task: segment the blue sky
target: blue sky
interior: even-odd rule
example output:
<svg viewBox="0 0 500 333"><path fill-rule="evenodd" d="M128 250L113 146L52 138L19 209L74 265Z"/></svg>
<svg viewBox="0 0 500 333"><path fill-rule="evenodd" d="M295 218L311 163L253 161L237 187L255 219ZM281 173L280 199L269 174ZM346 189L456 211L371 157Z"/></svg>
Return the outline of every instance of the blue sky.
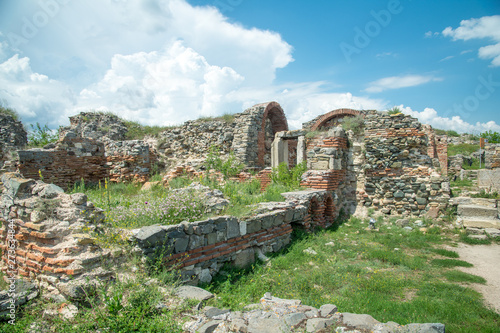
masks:
<svg viewBox="0 0 500 333"><path fill-rule="evenodd" d="M17 110L25 122L47 124L53 128L68 123L68 116L90 109L114 112L125 118L151 125L178 124L190 119L240 112L253 104L274 100L282 105L292 128L299 128L303 122L336 108L372 109L385 110L395 106L435 127L463 132L500 131L500 2L496 0L472 1L435 1L419 0L362 1L188 0L50 0L12 1L0 0L0 102Z"/></svg>

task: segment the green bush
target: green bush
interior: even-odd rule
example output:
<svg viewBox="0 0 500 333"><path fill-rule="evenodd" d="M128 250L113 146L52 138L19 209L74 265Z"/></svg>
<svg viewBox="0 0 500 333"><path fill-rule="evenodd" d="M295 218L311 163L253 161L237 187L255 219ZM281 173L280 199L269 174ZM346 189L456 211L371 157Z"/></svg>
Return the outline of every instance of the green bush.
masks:
<svg viewBox="0 0 500 333"><path fill-rule="evenodd" d="M391 109L390 109L387 111L389 115L399 114L401 113L401 109L400 108L395 106L396 107L394 107Z"/></svg>
<svg viewBox="0 0 500 333"><path fill-rule="evenodd" d="M301 177L303 173L307 170L306 162L303 162L290 169L288 168L287 164L284 162L280 163L278 167L273 169L271 176L272 183L279 185L283 185L291 190L297 189L300 187Z"/></svg>
<svg viewBox="0 0 500 333"><path fill-rule="evenodd" d="M232 177L237 175L243 170L244 166L236 157L232 151L227 157L223 158L221 156L219 148L214 145L210 147L209 152L206 159L204 163L207 172L210 170L214 170L222 173L225 179Z"/></svg>
<svg viewBox="0 0 500 333"><path fill-rule="evenodd" d="M36 125L30 124L31 128L32 129L28 135L28 147L42 147L50 143L58 141L58 134L54 132L46 125L42 127L37 121Z"/></svg>
<svg viewBox="0 0 500 333"><path fill-rule="evenodd" d="M481 138L489 139L488 140L488 142L491 143L500 143L500 133L496 132L492 132L490 129L489 131L481 133Z"/></svg>
<svg viewBox="0 0 500 333"><path fill-rule="evenodd" d="M363 117L358 115L359 116L349 117L344 117L342 123L342 127L345 131L352 130L355 134L359 134L363 133L364 129L364 119Z"/></svg>

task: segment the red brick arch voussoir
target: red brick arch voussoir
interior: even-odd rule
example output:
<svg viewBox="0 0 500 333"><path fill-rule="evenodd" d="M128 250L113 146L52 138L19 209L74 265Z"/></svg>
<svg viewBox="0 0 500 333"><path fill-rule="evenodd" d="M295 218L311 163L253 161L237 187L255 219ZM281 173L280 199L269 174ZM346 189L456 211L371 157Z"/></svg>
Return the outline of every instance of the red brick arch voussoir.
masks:
<svg viewBox="0 0 500 333"><path fill-rule="evenodd" d="M329 112L321 116L314 124L311 128L311 131L314 131L321 127L324 124L331 119L336 117L348 115L352 116L363 115L362 111L356 110L343 108L341 109L337 109Z"/></svg>

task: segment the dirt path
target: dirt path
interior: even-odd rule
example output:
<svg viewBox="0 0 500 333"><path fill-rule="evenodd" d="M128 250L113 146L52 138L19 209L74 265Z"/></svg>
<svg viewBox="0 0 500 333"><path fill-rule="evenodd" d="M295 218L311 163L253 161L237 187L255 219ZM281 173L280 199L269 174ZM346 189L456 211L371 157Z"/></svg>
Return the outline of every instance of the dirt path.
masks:
<svg viewBox="0 0 500 333"><path fill-rule="evenodd" d="M472 268L459 268L464 272L480 276L486 279L487 281L486 285L478 284L473 284L473 288L482 294L487 304L491 305L495 309L497 313L500 313L500 245L496 244L488 245L470 245L459 243L458 248L448 248L457 252L458 252L461 260L464 260L474 265Z"/></svg>

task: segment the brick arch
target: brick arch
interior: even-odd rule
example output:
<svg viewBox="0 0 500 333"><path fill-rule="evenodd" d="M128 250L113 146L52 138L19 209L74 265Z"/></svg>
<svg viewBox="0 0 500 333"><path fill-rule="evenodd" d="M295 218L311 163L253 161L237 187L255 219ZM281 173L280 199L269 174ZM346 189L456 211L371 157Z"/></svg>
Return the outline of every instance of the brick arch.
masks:
<svg viewBox="0 0 500 333"><path fill-rule="evenodd" d="M334 214L335 212L335 208L332 194L329 192L326 196L325 201L325 205L324 214L327 226L328 225L333 224L335 218Z"/></svg>
<svg viewBox="0 0 500 333"><path fill-rule="evenodd" d="M282 131L288 131L288 125L286 117L283 110L280 105L276 102L270 102L264 105L265 109L261 120L260 127L257 137L257 166L264 167L271 165L266 165L265 156L271 153L270 148L266 147L266 140L274 140L275 133ZM266 123L269 119L271 126L271 133L267 133L266 128Z"/></svg>
<svg viewBox="0 0 500 333"><path fill-rule="evenodd" d="M311 131L313 131L317 130L322 127L325 123L334 118L339 118L347 116L353 116L364 115L362 111L350 109L343 108L341 109L337 109L329 112L319 117L316 121L311 127Z"/></svg>

